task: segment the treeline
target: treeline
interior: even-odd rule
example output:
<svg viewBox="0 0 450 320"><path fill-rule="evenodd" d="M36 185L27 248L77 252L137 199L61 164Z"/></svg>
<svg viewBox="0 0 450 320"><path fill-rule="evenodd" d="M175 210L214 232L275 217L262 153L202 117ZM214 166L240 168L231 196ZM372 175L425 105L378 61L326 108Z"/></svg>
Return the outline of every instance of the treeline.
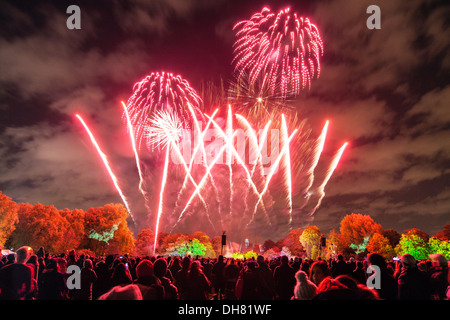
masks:
<svg viewBox="0 0 450 320"><path fill-rule="evenodd" d="M157 255L187 255L206 257L216 257L222 253L234 252L233 256L237 258L251 258L262 253L267 259L282 255L293 256L304 256L315 259L320 256L326 259L341 252L346 258L353 256L361 258L371 252L377 252L389 259L407 253L411 254L417 259L426 259L430 253L440 253L450 260L450 224L445 225L442 230L432 236L416 228L406 230L401 234L392 229L384 229L368 215L351 213L341 220L339 230L334 229L324 235L317 226L312 225L304 229L295 229L289 232L285 238L275 241L268 239L260 245L256 244L243 250L238 244L231 249L229 245L223 248L221 244L221 236L210 238L205 232L199 231L192 234L174 234L158 233ZM87 210L76 209L72 210L67 209L59 210L52 205L17 203L0 192L0 247L5 248L17 248L26 244L37 250L43 246L47 252L58 253L67 252L72 249L91 255L103 256L108 254L127 253L131 255L148 256L153 255L154 235L152 229L143 229L135 237L127 224L128 212L122 204L107 204L102 207L94 207Z"/></svg>

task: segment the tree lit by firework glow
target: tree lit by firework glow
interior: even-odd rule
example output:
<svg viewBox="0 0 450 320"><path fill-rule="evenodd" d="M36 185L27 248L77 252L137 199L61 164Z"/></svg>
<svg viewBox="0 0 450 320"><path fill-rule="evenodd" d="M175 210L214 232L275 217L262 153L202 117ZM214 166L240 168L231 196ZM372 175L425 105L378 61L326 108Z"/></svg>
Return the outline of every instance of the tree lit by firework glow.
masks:
<svg viewBox="0 0 450 320"><path fill-rule="evenodd" d="M290 95L296 96L305 88L309 88L312 79L319 77L320 73L320 58L323 53L323 43L318 30L316 26L310 22L309 18L298 17L296 13L291 13L290 7L273 14L266 6L262 11L253 15L250 19L238 22L235 26L237 39L234 45L234 56L235 69L238 73L239 78L247 72L250 80L250 84L254 85L257 81L261 82L260 87L261 91L266 87L270 88L272 94L279 93L284 99Z"/></svg>

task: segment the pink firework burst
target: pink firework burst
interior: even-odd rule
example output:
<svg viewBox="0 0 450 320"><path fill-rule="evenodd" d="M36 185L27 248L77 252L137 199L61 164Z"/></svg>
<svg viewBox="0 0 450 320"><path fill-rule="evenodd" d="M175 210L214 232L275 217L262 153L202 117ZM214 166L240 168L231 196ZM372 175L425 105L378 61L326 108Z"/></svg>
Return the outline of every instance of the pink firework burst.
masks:
<svg viewBox="0 0 450 320"><path fill-rule="evenodd" d="M310 88L311 80L320 77L320 58L323 54L323 43L317 28L308 18L299 17L288 8L281 10L276 14L266 7L261 12L253 15L250 19L238 22L233 29L237 30L237 39L234 44L234 57L233 62L239 78L248 73L252 85L260 80L261 86L269 87L273 94L280 94L284 98L291 96L296 96L305 88Z"/></svg>
<svg viewBox="0 0 450 320"><path fill-rule="evenodd" d="M194 89L189 85L188 81L177 75L167 72L154 72L147 76L139 82L135 83L132 94L127 103L127 109L132 126L133 125L137 141L140 146L146 135L146 131L150 121L156 112L161 111L167 112L171 114L177 114L179 121L184 128L189 128L192 122L192 114L188 107L188 103L194 109L196 116L203 119L203 114L200 109L201 99Z"/></svg>

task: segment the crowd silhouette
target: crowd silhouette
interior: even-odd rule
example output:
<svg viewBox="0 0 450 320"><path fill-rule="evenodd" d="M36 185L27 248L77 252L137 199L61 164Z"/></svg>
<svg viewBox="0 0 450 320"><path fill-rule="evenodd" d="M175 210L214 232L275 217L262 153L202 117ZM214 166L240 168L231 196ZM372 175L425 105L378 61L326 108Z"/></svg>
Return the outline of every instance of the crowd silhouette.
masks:
<svg viewBox="0 0 450 320"><path fill-rule="evenodd" d="M0 257L0 299L5 300L446 300L450 298L448 262L443 255L438 254L430 255L428 260L418 261L408 254L402 256L396 261L387 261L381 254L371 253L362 262L351 258L346 262L341 254L335 259L323 260L319 258L315 260L297 257L289 258L285 256L269 259L259 256L255 259L214 258L208 258L171 256L167 257L157 256L134 257L127 255L109 255L105 257L93 257L82 254L78 255L73 249L69 254L52 255L41 248L35 254L31 247L21 247L15 253ZM77 266L80 271L80 288L71 288L68 284L68 279L72 273L66 271L72 266ZM376 266L375 273L378 278L378 285L373 286L368 283L373 274L367 271L370 266Z"/></svg>

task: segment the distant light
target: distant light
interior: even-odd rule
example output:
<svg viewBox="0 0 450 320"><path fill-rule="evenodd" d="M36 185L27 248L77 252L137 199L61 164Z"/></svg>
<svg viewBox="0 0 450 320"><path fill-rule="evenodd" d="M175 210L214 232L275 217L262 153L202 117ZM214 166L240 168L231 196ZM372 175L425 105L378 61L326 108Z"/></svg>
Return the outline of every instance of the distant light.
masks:
<svg viewBox="0 0 450 320"><path fill-rule="evenodd" d="M257 100L258 103L260 103L264 100L260 97L258 97Z"/></svg>

